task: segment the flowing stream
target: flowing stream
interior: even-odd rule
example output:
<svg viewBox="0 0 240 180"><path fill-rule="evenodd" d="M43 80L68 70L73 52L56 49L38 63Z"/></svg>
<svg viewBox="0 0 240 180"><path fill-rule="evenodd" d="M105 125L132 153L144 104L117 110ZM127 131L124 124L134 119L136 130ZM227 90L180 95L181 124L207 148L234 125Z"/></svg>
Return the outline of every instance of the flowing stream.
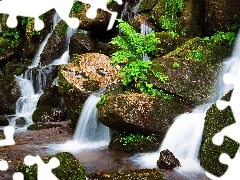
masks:
<svg viewBox="0 0 240 180"><path fill-rule="evenodd" d="M214 92L212 98L209 103L199 106L194 109L192 113L185 113L176 117L173 124L168 131L158 151L153 153L147 153L137 154L130 159L137 164L139 164L141 168L158 168L156 163L162 150L169 149L179 160L182 166L182 167L174 169L181 173L200 172L204 170L200 166L198 159L198 155L201 143L202 138L202 134L204 126L204 119L207 111L209 107L233 88L233 85L223 83L223 75L226 73L230 73L236 76L238 71L240 68L240 32L236 39L235 46L232 53L231 57L227 59L223 62L223 66L221 71L218 77L218 81Z"/></svg>

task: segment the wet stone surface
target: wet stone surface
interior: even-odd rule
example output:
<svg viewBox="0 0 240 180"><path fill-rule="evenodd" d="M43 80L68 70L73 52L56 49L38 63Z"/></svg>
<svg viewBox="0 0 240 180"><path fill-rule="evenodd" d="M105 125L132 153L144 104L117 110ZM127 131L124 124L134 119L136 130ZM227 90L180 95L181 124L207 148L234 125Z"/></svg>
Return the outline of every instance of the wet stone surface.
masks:
<svg viewBox="0 0 240 180"><path fill-rule="evenodd" d="M47 151L46 145L52 144L63 143L67 141L72 139L72 132L73 132L70 121L59 122L63 126L54 128L38 130L27 130L20 132L15 133L14 137L16 144L11 146L0 147L0 159L3 159L7 161L9 165L8 171L0 171L0 179L8 180L12 180L12 176L15 168L18 163L23 160L26 155L30 155L34 156L38 155L42 158L48 155L56 154L58 152L50 151L52 152ZM107 174L115 172L119 170L125 170L136 169L139 167L133 164L128 158L132 157L134 154L116 150L102 149L100 150L83 151L72 154L77 158L78 158L86 169L86 173L87 175L95 173L98 174ZM194 174L188 177L187 177L172 170L163 170L164 179L179 180L190 180L194 179L201 180L208 180L204 175ZM2 130L0 130L0 134L4 134Z"/></svg>

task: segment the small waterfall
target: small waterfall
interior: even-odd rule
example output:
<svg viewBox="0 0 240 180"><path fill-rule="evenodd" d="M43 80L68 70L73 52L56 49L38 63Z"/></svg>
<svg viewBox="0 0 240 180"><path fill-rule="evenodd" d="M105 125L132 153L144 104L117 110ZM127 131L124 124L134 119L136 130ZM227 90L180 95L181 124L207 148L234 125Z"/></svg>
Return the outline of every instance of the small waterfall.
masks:
<svg viewBox="0 0 240 180"><path fill-rule="evenodd" d="M29 125L33 123L32 120L32 115L36 108L38 100L43 92L43 90L45 87L47 82L47 78L52 71L52 67L44 67L40 69L35 68L39 65L40 56L47 42L53 31L49 33L39 47L39 48L33 60L32 64L28 67L29 69L19 76L15 76L16 81L19 85L21 93L21 97L17 100L16 105L16 110L15 115L5 115L8 120L11 126L17 126L16 123L17 119L22 118L25 120L25 124L23 128L25 128ZM54 29L58 20L55 12L53 23L53 29Z"/></svg>
<svg viewBox="0 0 240 180"><path fill-rule="evenodd" d="M129 1L126 1L124 5L124 8L121 14L121 19L123 19L127 21L131 20L133 17L137 15L137 12L141 3L143 0L139 0L139 1L134 7L133 6L131 10L129 7Z"/></svg>
<svg viewBox="0 0 240 180"><path fill-rule="evenodd" d="M73 29L69 27L68 27L66 35L67 43L66 51L64 52L60 58L54 60L51 64L52 65L57 65L66 64L68 63L70 59L69 52L69 47L70 39L73 34L77 32L77 29Z"/></svg>
<svg viewBox="0 0 240 180"><path fill-rule="evenodd" d="M152 32L152 28L147 25L145 21L144 22L143 24L142 22L140 29L141 27L141 34L145 36L150 33ZM143 61L149 61L149 58L147 54L144 54L143 57Z"/></svg>
<svg viewBox="0 0 240 180"><path fill-rule="evenodd" d="M110 140L110 129L102 124L102 123L98 121L96 104L98 103L100 99L100 94L104 93L104 89L100 89L98 93L91 94L85 102L80 116L78 122L73 138L74 139L66 142L67 143L61 144L53 144L48 146L50 151L55 150L53 151L58 151L77 152L80 150L98 149L101 148L105 147L109 144Z"/></svg>
<svg viewBox="0 0 240 180"><path fill-rule="evenodd" d="M168 149L179 159L182 166L183 167L175 169L179 172L203 171L199 164L198 159L198 155L201 143L202 138L202 134L204 126L204 119L207 111L210 106L227 93L234 87L228 84L223 83L222 77L225 73L229 73L233 74L237 77L237 73L240 68L240 31L236 39L235 46L232 54L230 58L226 59L223 63L223 68L219 74L218 81L215 91L209 103L199 106L194 109L192 113L185 113L175 118L174 122L168 131L158 151L154 153L150 153L138 154L131 158L134 162L138 164L143 168L152 168L157 167L156 162L158 160L160 151Z"/></svg>
<svg viewBox="0 0 240 180"><path fill-rule="evenodd" d="M100 100L101 98L97 95L93 94L88 97L88 98L84 104L81 114L79 118L78 123L73 139L74 141L78 141L80 143L84 143L103 142L109 142L110 140L110 135L109 128L105 126L100 122L98 121L97 114L97 110L96 105Z"/></svg>

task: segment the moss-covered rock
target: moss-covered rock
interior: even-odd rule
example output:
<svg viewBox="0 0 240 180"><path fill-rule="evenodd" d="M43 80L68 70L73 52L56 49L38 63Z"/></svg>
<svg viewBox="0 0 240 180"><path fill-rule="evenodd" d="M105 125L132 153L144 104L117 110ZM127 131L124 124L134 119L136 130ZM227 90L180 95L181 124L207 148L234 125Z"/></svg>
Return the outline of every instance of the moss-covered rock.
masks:
<svg viewBox="0 0 240 180"><path fill-rule="evenodd" d="M40 62L42 66L50 64L53 60L60 58L62 54L66 51L67 47L67 38L66 34L68 27L66 23L62 20L60 20L57 24L50 36L44 49L40 56Z"/></svg>
<svg viewBox="0 0 240 180"><path fill-rule="evenodd" d="M0 75L0 103L0 114L15 114L16 104L17 101L21 94L17 83L13 75L1 74Z"/></svg>
<svg viewBox="0 0 240 180"><path fill-rule="evenodd" d="M3 116L0 116L0 126L8 126L9 125L9 121L7 120L5 116L1 115Z"/></svg>
<svg viewBox="0 0 240 180"><path fill-rule="evenodd" d="M203 29L202 29L204 21L203 22L204 16L204 1L191 0L189 1L183 1L183 8L173 15L169 15L170 11L176 11L176 7L181 7L180 6L180 5L175 6L175 7L170 7L176 4L182 2L180 1L170 2L169 8L166 4L167 4L167 0L159 0L157 4L152 10L150 14L154 22L157 27L163 28L167 28L163 27L163 21L160 20L162 17L167 15L170 23L173 25L167 24L171 26L174 28L172 28L166 29L172 31L173 30L177 32L179 34L181 34L189 36L199 36L203 34ZM175 20L170 20L174 18L176 19L176 25L173 24L175 24Z"/></svg>
<svg viewBox="0 0 240 180"><path fill-rule="evenodd" d="M155 135L154 134L146 136L147 135L135 134L126 134L124 133L122 134L119 133L115 135L114 136L111 140L108 147L111 149L116 149L131 152L136 153L151 152L156 151L159 149L160 143L159 138Z"/></svg>
<svg viewBox="0 0 240 180"><path fill-rule="evenodd" d="M205 27L208 33L212 34L218 31L232 31L236 32L239 30L240 24L240 1L238 0L232 0L231 3L227 0L206 0L205 3Z"/></svg>
<svg viewBox="0 0 240 180"><path fill-rule="evenodd" d="M64 180L84 180L86 179L85 174L85 169L82 165L79 160L75 158L72 154L65 152L60 152L62 153L58 153L52 156L48 156L42 159L46 163L48 163L52 157L56 157L60 162L60 166L54 169L52 169L53 174L59 179ZM19 172L23 173L24 177L25 180L28 180L37 179L37 166L36 164L32 166L27 166L23 163L25 162L22 162L18 164L15 170L15 172Z"/></svg>
<svg viewBox="0 0 240 180"><path fill-rule="evenodd" d="M168 129L172 123L174 118L178 115L183 113L187 111L187 107L183 105L177 103L172 100L167 100L160 97L154 97L147 95L143 94L131 93L127 92L129 93L111 94L107 95L107 99L98 109L98 117L101 122L112 129L122 133L124 132L129 133L137 133L145 135L149 135L154 134L159 135L160 139L164 137Z"/></svg>
<svg viewBox="0 0 240 180"><path fill-rule="evenodd" d="M151 10L155 7L158 2L158 0L143 0L140 4L138 9L138 13L147 13L151 12Z"/></svg>
<svg viewBox="0 0 240 180"><path fill-rule="evenodd" d="M70 61L73 62L66 65L61 66L58 76L58 82L60 91L63 96L67 111L74 125L77 123L79 116L79 107L82 107L88 96L94 92L97 92L101 87L105 87L107 91L113 88L115 84L119 81L118 74L118 70L111 65L110 58L102 54L94 53L85 53L87 54L77 55Z"/></svg>
<svg viewBox="0 0 240 180"><path fill-rule="evenodd" d="M195 38L188 41L173 51L167 54L166 56L154 59L152 62L151 69L169 77L168 83L163 83L150 72L148 74L148 80L157 87L165 90L181 97L189 101L192 106L200 105L209 101L215 85L215 80L222 65L223 60L230 55L231 48L229 48L215 44L212 44L209 40L205 40L200 38Z"/></svg>
<svg viewBox="0 0 240 180"><path fill-rule="evenodd" d="M208 110L206 114L204 128L203 132L202 143L200 151L200 163L203 168L207 171L217 176L222 176L226 171L228 167L228 166L219 162L219 157L222 153L226 153L232 158L234 157L239 147L239 143L238 143L227 137L224 137L224 141L222 145L220 146L213 144L212 140L213 136L225 127L235 123L235 120L232 112L230 106L225 109L221 111L216 107L216 104L213 104ZM222 99L228 101L230 100L232 90L229 93L225 95Z"/></svg>
<svg viewBox="0 0 240 180"><path fill-rule="evenodd" d="M187 41L187 39L185 38L180 37L172 33L164 32L156 32L155 34L158 39L159 39L159 43L157 45L158 50L154 54L155 56L160 57L165 55L173 51L178 47L179 47Z"/></svg>

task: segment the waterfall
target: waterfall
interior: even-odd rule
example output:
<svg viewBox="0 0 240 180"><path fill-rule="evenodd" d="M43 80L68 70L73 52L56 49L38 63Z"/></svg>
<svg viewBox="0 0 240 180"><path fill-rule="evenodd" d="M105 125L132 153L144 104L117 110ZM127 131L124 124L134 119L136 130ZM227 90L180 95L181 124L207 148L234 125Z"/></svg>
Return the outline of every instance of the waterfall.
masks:
<svg viewBox="0 0 240 180"><path fill-rule="evenodd" d="M17 100L16 104L16 108L15 115L6 115L7 120L8 119L10 126L12 126L17 127L16 123L17 119L22 118L25 120L25 125L21 128L25 128L34 122L32 120L32 115L36 108L38 100L43 92L43 90L46 86L47 78L51 73L53 68L49 67L44 67L40 69L35 68L38 66L40 60L40 56L47 42L53 31L48 34L44 40L40 45L38 50L35 56L34 56L32 64L28 67L29 69L19 76L15 76L15 78L19 86L21 93L21 97ZM54 29L58 21L59 20L55 12L53 23L53 29Z"/></svg>
<svg viewBox="0 0 240 180"><path fill-rule="evenodd" d="M104 93L104 89L100 88L99 92L91 94L84 103L83 108L79 117L78 123L73 137L73 140L67 141L66 143L62 144L54 144L48 145L49 150L52 151L52 150L57 151L77 152L80 150L84 150L95 149L104 148L109 144L110 140L110 129L104 125L99 121L98 122L96 104L99 102L100 98L100 94Z"/></svg>
<svg viewBox="0 0 240 180"><path fill-rule="evenodd" d="M73 29L69 27L68 27L67 31L66 36L67 45L66 50L62 55L60 58L54 60L51 64L52 65L57 65L66 64L68 63L70 59L69 52L69 47L70 39L73 34L77 32L77 29Z"/></svg>
<svg viewBox="0 0 240 180"><path fill-rule="evenodd" d="M145 21L143 22L145 23L141 23L140 29L141 27L141 34L145 36L148 34L150 34L152 32L152 28L147 25ZM143 61L149 61L149 58L147 54L144 54L143 57Z"/></svg>
<svg viewBox="0 0 240 180"><path fill-rule="evenodd" d="M78 141L80 143L84 143L103 142L109 142L110 140L110 135L109 128L105 126L100 122L98 121L96 104L100 101L100 97L97 95L93 94L88 97L88 98L84 104L81 114L79 118L78 123L73 139L74 141Z"/></svg>
<svg viewBox="0 0 240 180"><path fill-rule="evenodd" d="M233 88L233 85L223 83L223 75L226 73L230 73L236 76L238 71L240 68L240 32L236 39L235 46L232 53L231 57L227 59L223 62L223 66L221 71L218 77L218 81L214 92L212 98L209 103L199 106L194 109L192 113L185 113L176 117L173 124L168 131L158 151L153 153L138 154L132 157L131 160L138 164L143 168L157 168L156 163L159 157L160 151L168 149L178 158L182 166L183 167L175 169L179 172L203 171L199 164L198 159L198 155L201 143L202 138L202 134L204 126L204 119L207 111L210 106L227 93Z"/></svg>

